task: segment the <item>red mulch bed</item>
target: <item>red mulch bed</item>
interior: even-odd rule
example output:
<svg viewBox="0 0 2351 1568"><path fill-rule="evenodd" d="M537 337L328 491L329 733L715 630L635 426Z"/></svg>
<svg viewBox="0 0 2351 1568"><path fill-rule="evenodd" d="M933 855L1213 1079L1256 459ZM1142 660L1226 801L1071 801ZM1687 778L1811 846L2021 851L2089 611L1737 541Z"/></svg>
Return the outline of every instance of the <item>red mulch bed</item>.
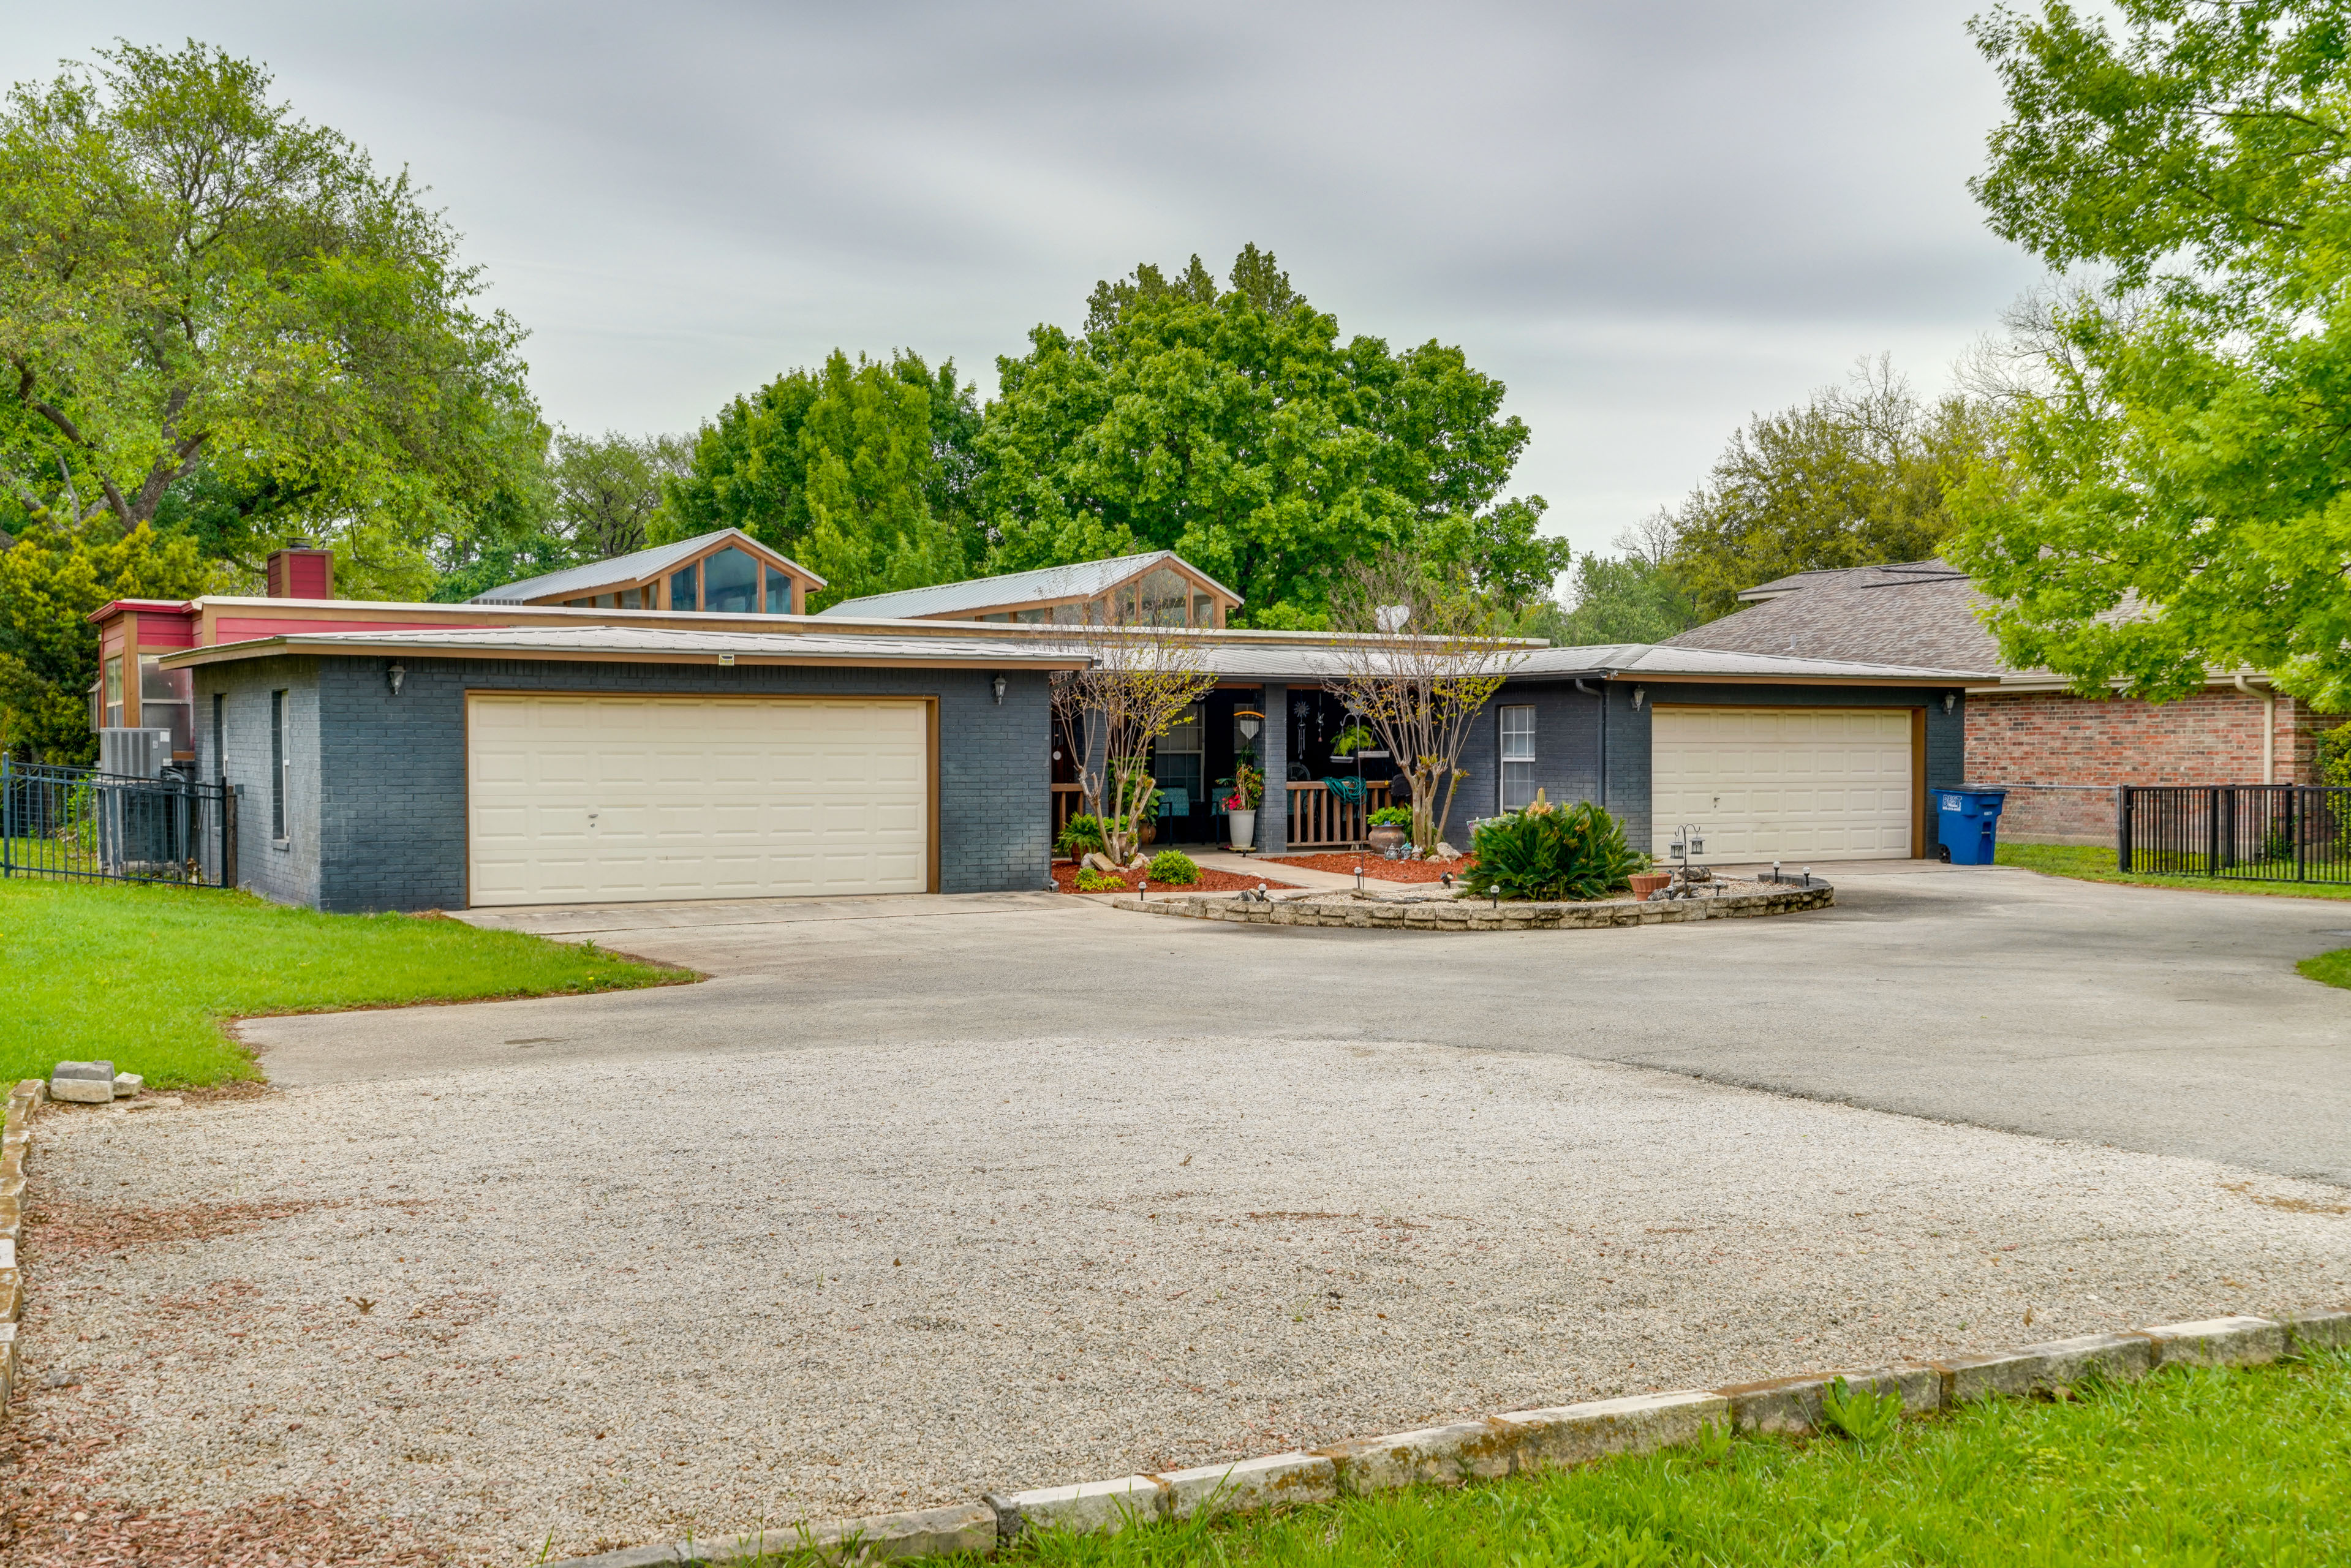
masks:
<svg viewBox="0 0 2351 1568"><path fill-rule="evenodd" d="M1448 871L1458 879L1475 858L1467 855L1448 860L1388 861L1376 854L1347 852L1266 858L1267 863L1286 864L1353 876L1360 864L1366 878L1395 883L1434 883Z"/></svg>
<svg viewBox="0 0 2351 1568"><path fill-rule="evenodd" d="M1229 892L1265 887L1277 890L1295 888L1295 884L1202 866L1196 883L1181 884L1150 881L1147 888L1153 893ZM1069 862L1057 862L1050 867L1058 888L1062 893L1076 894L1077 866ZM1130 892L1143 885L1145 880L1143 873L1128 873L1123 879Z"/></svg>

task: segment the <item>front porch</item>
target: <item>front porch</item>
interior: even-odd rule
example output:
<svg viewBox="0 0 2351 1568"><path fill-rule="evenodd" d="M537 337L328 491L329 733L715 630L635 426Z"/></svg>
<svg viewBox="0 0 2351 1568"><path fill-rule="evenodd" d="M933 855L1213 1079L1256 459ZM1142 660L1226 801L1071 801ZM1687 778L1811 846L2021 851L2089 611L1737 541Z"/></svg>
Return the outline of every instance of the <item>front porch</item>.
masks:
<svg viewBox="0 0 2351 1568"><path fill-rule="evenodd" d="M1230 838L1221 800L1229 790L1237 762L1245 760L1267 773L1266 800L1260 804L1255 847L1271 852L1345 849L1364 843L1370 814L1389 805L1393 764L1383 750L1338 750L1333 744L1346 727L1346 708L1337 694L1314 686L1227 685L1193 707L1192 716L1154 748L1153 773L1165 798L1156 823L1158 845L1223 847ZM1069 737L1054 733L1050 820L1056 842L1070 819L1085 811Z"/></svg>

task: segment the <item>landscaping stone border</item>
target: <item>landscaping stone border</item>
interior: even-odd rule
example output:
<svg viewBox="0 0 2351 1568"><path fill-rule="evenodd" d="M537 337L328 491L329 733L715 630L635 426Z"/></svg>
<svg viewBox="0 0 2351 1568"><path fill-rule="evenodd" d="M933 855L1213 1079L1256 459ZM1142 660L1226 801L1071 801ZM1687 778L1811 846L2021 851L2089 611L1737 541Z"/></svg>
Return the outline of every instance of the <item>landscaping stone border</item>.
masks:
<svg viewBox="0 0 2351 1568"><path fill-rule="evenodd" d="M1108 901L1112 908L1142 913L1259 925L1465 932L1632 926L1713 919L1771 916L1832 905L1834 887L1818 880L1813 886L1714 897L1651 902L1626 899L1591 903L1493 903L1475 898L1312 891L1269 894L1265 901L1201 894L1163 894L1153 898L1118 897Z"/></svg>
<svg viewBox="0 0 2351 1568"><path fill-rule="evenodd" d="M8 1094L5 1116L0 1118L0 1422L5 1419L18 1369L16 1337L25 1302L18 1251L22 1239L25 1177L33 1118L47 1094L45 1082L28 1079L18 1083Z"/></svg>
<svg viewBox="0 0 2351 1568"><path fill-rule="evenodd" d="M1851 1388L1900 1395L1906 1415L1928 1414L1995 1397L2053 1393L2089 1375L2126 1381L2172 1365L2236 1366L2262 1364L2310 1349L2351 1348L2351 1304L2268 1318L2236 1316L2090 1335L1863 1372L1809 1375L1709 1389L1652 1394L1522 1411L1334 1444L1322 1448L1158 1473L988 1495L977 1504L887 1515L704 1542L650 1545L555 1563L551 1568L658 1568L739 1563L799 1552L836 1563L868 1562L961 1552L987 1555L1032 1528L1113 1533L1134 1524L1315 1502L1425 1483L1450 1484L1570 1468L1604 1458L1693 1444L1708 1426L1727 1423L1733 1431L1805 1434L1820 1427L1822 1393L1840 1375Z"/></svg>

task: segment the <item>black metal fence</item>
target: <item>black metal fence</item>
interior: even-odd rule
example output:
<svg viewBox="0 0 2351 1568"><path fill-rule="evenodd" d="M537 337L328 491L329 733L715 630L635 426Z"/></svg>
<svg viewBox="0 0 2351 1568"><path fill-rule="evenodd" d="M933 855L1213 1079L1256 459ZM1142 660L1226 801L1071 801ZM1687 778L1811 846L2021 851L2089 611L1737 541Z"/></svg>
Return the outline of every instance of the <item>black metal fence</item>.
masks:
<svg viewBox="0 0 2351 1568"><path fill-rule="evenodd" d="M97 769L27 764L0 758L0 876L226 886L237 885L236 799L230 786L174 776L146 778L104 773Z"/></svg>
<svg viewBox="0 0 2351 1568"><path fill-rule="evenodd" d="M2351 883L2351 789L2287 785L2121 788L2119 800L2117 860L2121 871L2203 876L2232 880Z"/></svg>

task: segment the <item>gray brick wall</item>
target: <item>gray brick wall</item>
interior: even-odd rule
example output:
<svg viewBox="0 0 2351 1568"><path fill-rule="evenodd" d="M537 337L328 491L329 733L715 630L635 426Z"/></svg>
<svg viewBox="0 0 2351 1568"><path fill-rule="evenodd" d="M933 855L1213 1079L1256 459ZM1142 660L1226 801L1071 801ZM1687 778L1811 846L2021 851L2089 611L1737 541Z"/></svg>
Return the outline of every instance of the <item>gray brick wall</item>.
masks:
<svg viewBox="0 0 2351 1568"><path fill-rule="evenodd" d="M319 904L323 847L319 829L322 785L319 759L318 661L308 657L285 657L198 669L195 677L195 729L199 778L225 777L239 792L238 878L241 886L282 904ZM292 766L287 782L287 831L283 838L273 836L272 806L271 694L285 690L291 716ZM223 697L219 749L215 749L212 699L216 693Z"/></svg>
<svg viewBox="0 0 2351 1568"><path fill-rule="evenodd" d="M1552 801L1598 800L1623 821L1628 841L1644 847L1651 841L1651 708L1632 708L1633 682L1590 683L1605 694L1605 736L1602 734L1602 697L1578 693L1571 681L1511 679L1474 721L1460 763L1471 775L1461 783L1446 832L1456 847L1468 849L1470 821L1495 813L1499 799L1499 706L1526 702L1537 706L1536 779ZM1962 695L1948 715L1942 708L1943 688L1676 684L1648 685L1646 695L1681 704L1780 706L1924 706L1927 716L1927 784L1929 789L1957 787L1964 776L1965 700ZM1605 789L1600 783L1600 755L1605 744Z"/></svg>
<svg viewBox="0 0 2351 1568"><path fill-rule="evenodd" d="M243 874L257 893L336 911L463 906L465 872L465 694L469 690L830 695L928 695L939 699L939 871L944 893L1039 889L1047 883L1050 855L1049 698L1043 673L1007 670L1008 694L998 706L989 685L995 672L594 664L586 662L406 659L402 695L392 696L381 655L215 665L197 672L199 722L209 737L210 693L227 695L230 781L246 784ZM267 693L298 675L297 822L288 851L267 848Z"/></svg>

